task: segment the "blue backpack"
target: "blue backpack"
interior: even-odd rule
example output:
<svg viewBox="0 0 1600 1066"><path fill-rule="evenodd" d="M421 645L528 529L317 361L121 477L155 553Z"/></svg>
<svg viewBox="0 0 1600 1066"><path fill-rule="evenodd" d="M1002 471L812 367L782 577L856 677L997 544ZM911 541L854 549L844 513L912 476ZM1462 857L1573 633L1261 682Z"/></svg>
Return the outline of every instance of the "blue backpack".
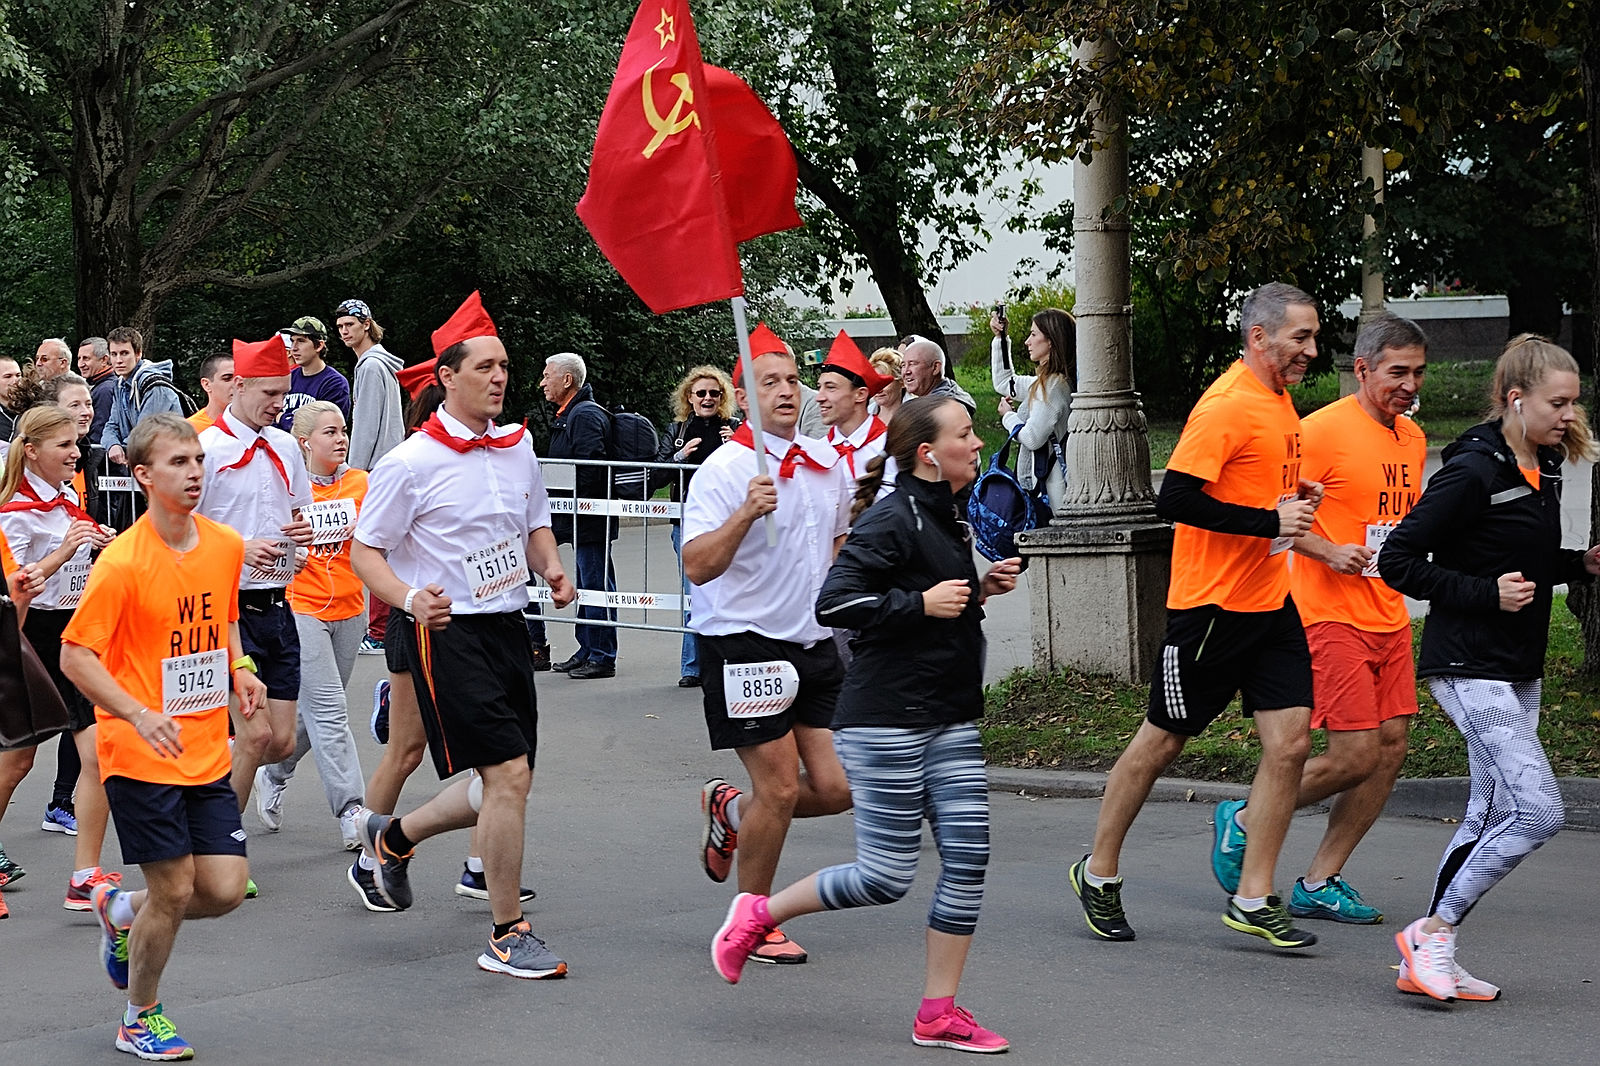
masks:
<svg viewBox="0 0 1600 1066"><path fill-rule="evenodd" d="M987 559L997 561L1017 556L1014 535L1048 524L1051 512L1050 504L1042 492L1031 492L1022 487L1011 465L1010 458L1011 448L1022 428L1020 424L1010 435L973 486L968 503L968 515L976 548Z"/></svg>

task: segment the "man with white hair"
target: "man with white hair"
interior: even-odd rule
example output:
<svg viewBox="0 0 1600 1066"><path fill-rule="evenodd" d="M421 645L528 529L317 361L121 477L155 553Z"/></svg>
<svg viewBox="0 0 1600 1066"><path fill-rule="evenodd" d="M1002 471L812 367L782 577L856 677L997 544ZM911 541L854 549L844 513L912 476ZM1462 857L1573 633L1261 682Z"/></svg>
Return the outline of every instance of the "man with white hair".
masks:
<svg viewBox="0 0 1600 1066"><path fill-rule="evenodd" d="M559 353L548 358L540 381L545 398L557 408L546 455L551 459L610 459L611 415L594 400L584 360L573 353ZM581 590L616 591L610 544L619 530L615 520L607 516L554 515L551 523L558 542L572 542L576 558L576 587ZM551 667L577 680L614 677L617 651L616 629L611 625L575 625L578 649L570 658ZM608 468L579 465L575 472L575 495L578 499L601 500L608 498ZM615 622L616 614L613 608L586 605L579 608L579 618Z"/></svg>
<svg viewBox="0 0 1600 1066"><path fill-rule="evenodd" d="M50 338L41 342L36 352L34 364L39 380L44 381L57 377L70 370L72 350L62 338Z"/></svg>
<svg viewBox="0 0 1600 1066"><path fill-rule="evenodd" d="M951 396L965 406L970 414L976 414L976 401L951 378L945 375L945 353L937 343L914 334L902 343L902 374L906 390L912 397L939 396Z"/></svg>

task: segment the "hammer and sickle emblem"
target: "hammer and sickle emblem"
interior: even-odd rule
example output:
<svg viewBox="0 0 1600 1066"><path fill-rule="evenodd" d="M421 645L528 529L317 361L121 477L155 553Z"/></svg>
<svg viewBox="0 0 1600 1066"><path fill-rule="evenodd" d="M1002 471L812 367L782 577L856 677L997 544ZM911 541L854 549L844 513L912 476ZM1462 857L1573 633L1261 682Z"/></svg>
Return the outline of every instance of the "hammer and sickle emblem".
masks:
<svg viewBox="0 0 1600 1066"><path fill-rule="evenodd" d="M694 95L687 72L673 73L669 82L678 89L679 93L666 115L661 114L655 104L652 87L652 74L664 60L646 70L642 90L644 112L647 121L655 132L642 154L648 159L669 137L685 131L691 126L700 127L697 111L693 110ZM685 107L690 108L684 115Z"/></svg>

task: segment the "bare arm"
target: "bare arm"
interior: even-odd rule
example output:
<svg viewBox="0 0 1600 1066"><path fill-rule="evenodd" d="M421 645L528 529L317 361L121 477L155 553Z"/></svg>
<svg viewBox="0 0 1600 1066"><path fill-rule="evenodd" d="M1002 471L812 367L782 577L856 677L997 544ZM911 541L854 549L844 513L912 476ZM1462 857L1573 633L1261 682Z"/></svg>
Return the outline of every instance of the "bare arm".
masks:
<svg viewBox="0 0 1600 1066"><path fill-rule="evenodd" d="M394 573L382 551L358 540L351 541L351 563L357 575L373 594L396 609L404 610L412 587ZM440 584L431 583L419 589L410 606L410 615L427 628L442 629L449 622L451 601Z"/></svg>
<svg viewBox="0 0 1600 1066"><path fill-rule="evenodd" d="M542 526L531 531L528 543L528 561L533 570L541 575L551 587L553 604L559 608L571 604L576 592L564 572L553 532L549 526Z"/></svg>

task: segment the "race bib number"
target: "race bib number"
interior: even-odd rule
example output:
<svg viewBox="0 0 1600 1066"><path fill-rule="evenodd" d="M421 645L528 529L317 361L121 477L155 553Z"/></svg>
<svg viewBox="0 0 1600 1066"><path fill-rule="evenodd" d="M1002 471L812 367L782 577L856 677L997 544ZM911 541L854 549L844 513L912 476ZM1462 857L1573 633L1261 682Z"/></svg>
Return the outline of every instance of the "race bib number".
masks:
<svg viewBox="0 0 1600 1066"><path fill-rule="evenodd" d="M302 517L310 524L313 532L313 546L343 542L352 539L357 517L355 501L347 499L332 499L311 503L301 508Z"/></svg>
<svg viewBox="0 0 1600 1066"><path fill-rule="evenodd" d="M474 604L480 604L516 587L527 583L529 575L522 542L516 537L510 537L491 546L471 552L462 559L463 568Z"/></svg>
<svg viewBox="0 0 1600 1066"><path fill-rule="evenodd" d="M60 593L58 601L61 608L76 608L86 587L92 563L86 554L82 557L75 556L67 561L57 572Z"/></svg>
<svg viewBox="0 0 1600 1066"><path fill-rule="evenodd" d="M1366 528L1365 545L1372 553L1370 561L1362 571L1362 576L1373 578L1380 577L1378 569L1378 560L1381 550L1395 527L1391 524L1368 524Z"/></svg>
<svg viewBox="0 0 1600 1066"><path fill-rule="evenodd" d="M162 709L165 714L177 716L197 713L227 706L229 691L228 648L219 648L208 652L162 659Z"/></svg>
<svg viewBox="0 0 1600 1066"><path fill-rule="evenodd" d="M1269 548L1269 557L1279 554L1289 549L1292 545L1294 538L1281 536L1272 539ZM1277 506L1297 498L1297 493L1285 493L1280 496Z"/></svg>
<svg viewBox="0 0 1600 1066"><path fill-rule="evenodd" d="M797 670L792 663L782 660L756 663L730 663L723 666L725 705L729 719L740 720L772 716L782 713L792 706L798 695L800 679Z"/></svg>
<svg viewBox="0 0 1600 1066"><path fill-rule="evenodd" d="M273 561L268 568L248 567L250 580L272 584L287 585L293 578L296 559L296 544L288 538L280 538L270 542L282 552L281 556Z"/></svg>

